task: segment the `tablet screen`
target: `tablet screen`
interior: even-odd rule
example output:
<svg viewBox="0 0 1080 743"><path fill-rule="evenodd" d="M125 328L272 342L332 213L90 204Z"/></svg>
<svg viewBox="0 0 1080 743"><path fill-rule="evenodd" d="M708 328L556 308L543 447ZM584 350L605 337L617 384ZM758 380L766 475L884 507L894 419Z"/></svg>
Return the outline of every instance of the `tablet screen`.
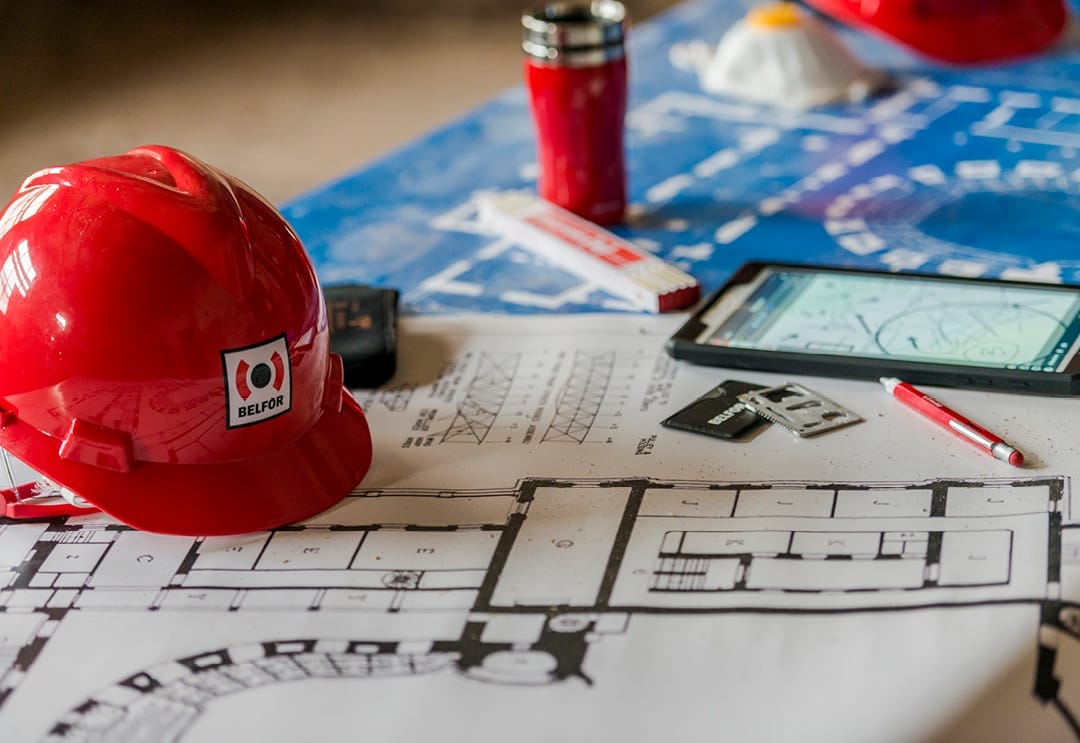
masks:
<svg viewBox="0 0 1080 743"><path fill-rule="evenodd" d="M890 359L1052 372L1064 367L1077 351L1080 330L1080 287L1024 286L897 274L876 275L778 267L765 269L755 279L743 304L703 332L698 342L727 347Z"/></svg>

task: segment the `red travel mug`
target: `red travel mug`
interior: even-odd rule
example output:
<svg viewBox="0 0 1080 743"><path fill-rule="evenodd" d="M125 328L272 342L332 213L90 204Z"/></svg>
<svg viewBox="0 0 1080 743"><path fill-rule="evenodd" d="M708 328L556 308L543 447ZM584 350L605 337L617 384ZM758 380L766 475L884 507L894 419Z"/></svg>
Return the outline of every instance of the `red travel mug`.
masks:
<svg viewBox="0 0 1080 743"><path fill-rule="evenodd" d="M626 209L626 177L624 155L624 122L627 98L627 72L624 43L627 23L624 5L613 0L597 0L591 3L551 3L522 16L525 79L538 140L539 192L542 197L599 225L621 222Z"/></svg>

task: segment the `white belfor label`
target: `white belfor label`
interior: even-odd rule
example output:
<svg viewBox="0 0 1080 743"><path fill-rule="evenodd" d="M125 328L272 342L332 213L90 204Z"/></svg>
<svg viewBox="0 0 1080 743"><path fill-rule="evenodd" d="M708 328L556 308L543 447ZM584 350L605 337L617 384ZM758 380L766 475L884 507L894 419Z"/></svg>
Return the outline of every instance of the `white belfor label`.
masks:
<svg viewBox="0 0 1080 743"><path fill-rule="evenodd" d="M227 400L227 427L231 428L254 424L281 415L291 408L291 371L286 340L283 335L258 345L222 352Z"/></svg>

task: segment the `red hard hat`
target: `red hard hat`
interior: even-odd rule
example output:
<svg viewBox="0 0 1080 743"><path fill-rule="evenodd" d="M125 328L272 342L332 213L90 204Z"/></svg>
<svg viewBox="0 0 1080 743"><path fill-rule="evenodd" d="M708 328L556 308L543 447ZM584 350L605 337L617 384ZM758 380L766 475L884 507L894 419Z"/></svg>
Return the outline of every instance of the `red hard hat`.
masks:
<svg viewBox="0 0 1080 743"><path fill-rule="evenodd" d="M1035 53L1052 43L1061 35L1068 15L1064 0L877 0L873 3L862 0L805 0L809 5L841 22L881 33L925 55L952 63L975 63L1001 60Z"/></svg>
<svg viewBox="0 0 1080 743"><path fill-rule="evenodd" d="M152 531L191 535L216 535L272 528L314 515L342 499L362 478L371 463L371 440L363 412L343 386L341 359L330 353L326 310L315 272L298 238L279 213L250 188L187 154L165 147L144 147L128 153L39 171L24 182L0 218L0 445L38 471L127 524Z"/></svg>

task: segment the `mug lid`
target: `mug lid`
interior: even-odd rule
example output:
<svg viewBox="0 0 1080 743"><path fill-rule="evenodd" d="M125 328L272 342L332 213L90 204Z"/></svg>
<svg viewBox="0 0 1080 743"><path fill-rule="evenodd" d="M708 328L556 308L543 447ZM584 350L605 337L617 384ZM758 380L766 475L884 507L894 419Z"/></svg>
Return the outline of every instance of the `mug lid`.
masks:
<svg viewBox="0 0 1080 743"><path fill-rule="evenodd" d="M531 56L553 60L563 54L609 50L620 54L624 40L627 13L623 4L614 0L595 0L591 3L571 2L550 3L522 14L523 38L523 50Z"/></svg>

